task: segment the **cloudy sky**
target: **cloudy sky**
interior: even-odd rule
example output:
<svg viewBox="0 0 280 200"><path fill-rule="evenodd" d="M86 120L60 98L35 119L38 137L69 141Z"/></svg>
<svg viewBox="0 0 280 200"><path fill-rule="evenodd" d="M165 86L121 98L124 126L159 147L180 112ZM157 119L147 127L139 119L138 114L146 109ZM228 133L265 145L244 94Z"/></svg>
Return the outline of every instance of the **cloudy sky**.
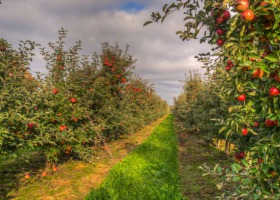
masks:
<svg viewBox="0 0 280 200"><path fill-rule="evenodd" d="M194 57L198 52L207 52L208 46L202 45L197 41L182 42L175 33L177 30L181 30L183 26L182 16L178 13L173 14L162 24L153 24L143 27L143 23L151 18L150 16L153 11L159 11L165 3L172 2L168 0L104 0L2 0L0 7L0 26L1 30L0 37L4 38L16 48L20 40L32 40L44 46L49 42L56 41L58 36L57 32L62 27L68 31L67 44L74 45L76 41L82 41L83 53L90 54L95 51L99 52L102 42L108 42L113 45L117 42L122 49L129 45L129 51L137 61L135 65L136 66L135 73L154 84L157 92L163 99L167 100L169 104L173 104L173 97L176 97L181 91L182 85L178 80L184 80L185 75L191 70L201 70L200 65ZM31 68L32 72L39 71L45 73L44 63L39 55L34 60Z"/></svg>

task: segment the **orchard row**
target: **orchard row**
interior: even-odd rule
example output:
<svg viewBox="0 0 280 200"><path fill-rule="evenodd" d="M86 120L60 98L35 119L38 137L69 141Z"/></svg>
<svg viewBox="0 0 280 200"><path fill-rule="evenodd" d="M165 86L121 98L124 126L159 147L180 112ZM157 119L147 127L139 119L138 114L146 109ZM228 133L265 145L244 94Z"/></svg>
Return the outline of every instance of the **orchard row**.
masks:
<svg viewBox="0 0 280 200"><path fill-rule="evenodd" d="M59 33L59 38L57 42L49 44L48 48L40 48L41 54L46 62L47 74L34 76L29 73L29 66L32 61L33 50L38 45L29 41L21 44L19 50L13 50L6 40L1 39L0 58L1 67L0 76L0 154L1 158L7 158L12 155L16 156L21 150L37 150L45 155L49 163L55 165L62 157L71 155L89 162L94 161L94 151L97 146L105 145L108 141L117 139L126 134L130 134L163 115L167 112L168 106L155 92L154 87L145 80L135 75L133 71L135 61L129 53L127 47L124 51L117 45L111 46L107 43L102 43L102 50L100 54L95 53L90 56L80 56L81 43L77 42L71 49L65 50L63 39L66 37L66 31L62 29Z"/></svg>
<svg viewBox="0 0 280 200"><path fill-rule="evenodd" d="M223 169L218 166L207 172L222 176L221 186L231 184L237 190L227 191L222 195L221 199L280 199L280 154L279 147L280 141L279 128L280 116L280 84L279 80L280 70L280 4L278 0L209 0L205 1L195 0L187 1L180 0L163 6L163 13L152 13L152 20L146 23L162 21L174 11L183 9L185 25L183 30L176 33L184 40L200 38L200 42L208 42L213 47L209 53L201 52L196 58L203 63L207 72L205 78L198 75L189 75L185 81L184 91L175 101L175 113L183 120L186 127L198 130L208 139L214 138L218 139L223 138L235 146L231 167Z"/></svg>

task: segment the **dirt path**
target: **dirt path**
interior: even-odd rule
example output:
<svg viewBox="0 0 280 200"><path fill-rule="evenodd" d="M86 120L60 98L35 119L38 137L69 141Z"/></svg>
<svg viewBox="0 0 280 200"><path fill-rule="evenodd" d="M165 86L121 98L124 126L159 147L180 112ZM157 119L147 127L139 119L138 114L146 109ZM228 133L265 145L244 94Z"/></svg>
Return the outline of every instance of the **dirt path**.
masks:
<svg viewBox="0 0 280 200"><path fill-rule="evenodd" d="M179 122L175 121L174 123L176 131L178 135L179 147L179 167L181 179L181 188L184 195L190 200L212 200L222 192L217 189L216 184L218 183L217 178L209 176L202 176L203 171L197 168L205 163L209 166L213 166L218 163L225 163L228 157L221 151L209 146L205 144L203 139L199 137L198 133L194 132L190 132L184 131L181 127Z"/></svg>
<svg viewBox="0 0 280 200"><path fill-rule="evenodd" d="M22 167L23 163L17 163L17 161L13 161L4 163L0 166L0 176L3 172L1 170L16 168L18 171L15 179L9 172L13 173L13 170L5 170L6 180L4 185L0 181L0 191L5 192L0 194L0 199L37 200L66 200L64 199L78 200L82 199L89 193L92 188L96 188L104 179L107 175L109 171L115 164L119 162L146 139L152 132L156 126L160 124L166 117L165 116L147 126L138 132L122 138L113 142L107 144L108 148L114 158L111 159L106 149L102 149L98 150L95 165L89 164L79 161L71 160L58 166L58 172L49 172L47 177L41 177L40 175L42 172L44 164L44 160L37 156L35 156L34 161L24 168L29 168L22 171ZM32 163L41 159L41 166L31 172L32 176L29 180L24 180L24 174L26 170L31 170ZM13 177L12 179L8 179L7 177Z"/></svg>

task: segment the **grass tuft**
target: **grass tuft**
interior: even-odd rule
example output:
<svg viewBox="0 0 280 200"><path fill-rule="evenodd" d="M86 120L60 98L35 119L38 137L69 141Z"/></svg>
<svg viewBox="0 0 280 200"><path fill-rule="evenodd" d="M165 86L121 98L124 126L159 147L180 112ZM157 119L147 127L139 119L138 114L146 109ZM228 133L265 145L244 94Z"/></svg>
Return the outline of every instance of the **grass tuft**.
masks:
<svg viewBox="0 0 280 200"><path fill-rule="evenodd" d="M93 189L86 198L86 200L141 200L177 200L182 199L181 193L179 187L177 139L173 124L173 116L169 115L160 125L156 127L148 139L130 154L120 163L113 168L108 176L100 186L98 189Z"/></svg>

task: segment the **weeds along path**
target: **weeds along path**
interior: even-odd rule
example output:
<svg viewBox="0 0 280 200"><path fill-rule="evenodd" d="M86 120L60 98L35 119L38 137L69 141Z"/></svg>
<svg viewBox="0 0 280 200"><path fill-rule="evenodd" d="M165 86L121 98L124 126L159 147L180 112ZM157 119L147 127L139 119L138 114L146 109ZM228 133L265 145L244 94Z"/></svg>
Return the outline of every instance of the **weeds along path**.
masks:
<svg viewBox="0 0 280 200"><path fill-rule="evenodd" d="M222 192L217 189L216 185L218 182L217 178L209 175L203 176L203 171L198 168L205 163L212 167L219 163L227 163L228 158L223 151L219 150L214 147L207 145L201 137L197 132L189 132L183 129L179 121L175 120L174 123L176 131L178 136L179 154L179 168L181 178L180 183L181 190L183 194L187 199L192 200L212 200Z"/></svg>
<svg viewBox="0 0 280 200"><path fill-rule="evenodd" d="M170 114L161 124L156 127L151 135L136 149L127 156L123 161L114 167L99 188L94 190L88 195L87 200L181 200L182 196L179 187L178 161L177 140L176 134L173 125L173 118Z"/></svg>
<svg viewBox="0 0 280 200"><path fill-rule="evenodd" d="M151 134L155 127L159 125L167 116L164 116L144 128L138 132L122 138L113 142L107 144L108 147L114 159L111 159L106 150L102 149L97 150L97 159L94 165L75 160L70 160L58 165L58 171L55 172L49 171L47 177L42 177L41 174L44 169L45 161L38 153L32 153L32 158L31 162L25 163L23 159L12 160L6 161L0 164L0 200L4 199L31 200L66 200L64 199L78 200L82 199L89 193L92 188L97 188L98 186L108 174L110 169L128 155L133 150L141 144ZM27 172L32 176L28 179L25 179L24 177Z"/></svg>

